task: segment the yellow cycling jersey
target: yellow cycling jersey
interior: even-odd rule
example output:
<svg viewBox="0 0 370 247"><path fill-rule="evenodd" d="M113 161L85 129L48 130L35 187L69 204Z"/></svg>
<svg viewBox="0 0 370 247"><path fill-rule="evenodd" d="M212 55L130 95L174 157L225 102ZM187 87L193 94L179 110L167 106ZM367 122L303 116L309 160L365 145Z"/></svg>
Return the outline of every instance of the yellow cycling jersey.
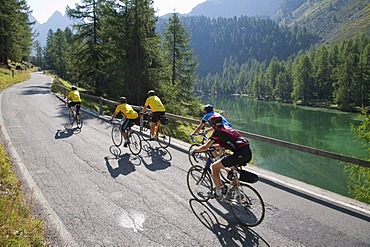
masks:
<svg viewBox="0 0 370 247"><path fill-rule="evenodd" d="M145 106L149 106L151 108L152 112L165 112L165 108L161 101L159 97L155 96L151 96L146 99Z"/></svg>
<svg viewBox="0 0 370 247"><path fill-rule="evenodd" d="M81 98L80 97L80 93L76 90L72 91L70 91L67 96L67 98L71 100L73 102L82 102Z"/></svg>
<svg viewBox="0 0 370 247"><path fill-rule="evenodd" d="M126 119L134 119L138 118L138 114L132 107L132 106L126 103L123 103L118 105L115 110L115 114L119 114L117 113L122 112L124 115Z"/></svg>

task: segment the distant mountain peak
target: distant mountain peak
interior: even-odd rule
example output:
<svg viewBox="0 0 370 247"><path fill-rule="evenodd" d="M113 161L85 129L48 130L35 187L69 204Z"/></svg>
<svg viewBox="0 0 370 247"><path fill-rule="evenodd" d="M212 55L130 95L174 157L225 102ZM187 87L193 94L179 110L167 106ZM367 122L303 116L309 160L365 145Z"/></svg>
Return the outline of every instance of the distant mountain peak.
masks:
<svg viewBox="0 0 370 247"><path fill-rule="evenodd" d="M47 34L50 29L54 31L56 31L58 28L62 30L69 26L71 27L73 23L73 21L66 15L63 16L61 12L59 11L55 11L49 19L44 23L40 24L39 25L37 21L33 28L38 34L39 35L35 38L40 42L41 46L45 46L46 44L46 40ZM31 15L30 18L31 20Z"/></svg>

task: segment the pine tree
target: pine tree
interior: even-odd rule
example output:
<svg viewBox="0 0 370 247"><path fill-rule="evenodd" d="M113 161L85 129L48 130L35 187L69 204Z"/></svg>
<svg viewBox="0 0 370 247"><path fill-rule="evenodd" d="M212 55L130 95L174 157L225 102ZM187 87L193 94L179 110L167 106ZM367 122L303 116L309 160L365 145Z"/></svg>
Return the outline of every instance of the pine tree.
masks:
<svg viewBox="0 0 370 247"><path fill-rule="evenodd" d="M8 60L16 61L27 60L32 48L32 36L31 25L34 23L30 23L28 19L28 15L30 11L25 0L2 0L0 6L0 62L8 66Z"/></svg>
<svg viewBox="0 0 370 247"><path fill-rule="evenodd" d="M174 112L180 112L186 109L190 110L189 107L184 107L184 103L191 105L190 103L195 101L193 88L195 83L196 77L195 71L197 67L197 62L193 51L190 47L191 40L187 30L181 22L177 13L173 13L166 24L164 33L162 49L165 59L165 63L168 70L167 70L170 75L168 84L162 85L166 90L168 92L167 97L171 97L173 104L171 107Z"/></svg>
<svg viewBox="0 0 370 247"><path fill-rule="evenodd" d="M79 46L77 49L75 54L78 59L78 65L80 73L79 76L82 83L88 88L94 90L96 95L102 95L105 90L105 86L102 79L102 63L104 60L104 55L101 49L102 44L101 42L100 29L101 7L105 0L82 0L80 4L76 4L74 10L67 5L67 13L69 17L76 20L74 27L77 31L76 36Z"/></svg>

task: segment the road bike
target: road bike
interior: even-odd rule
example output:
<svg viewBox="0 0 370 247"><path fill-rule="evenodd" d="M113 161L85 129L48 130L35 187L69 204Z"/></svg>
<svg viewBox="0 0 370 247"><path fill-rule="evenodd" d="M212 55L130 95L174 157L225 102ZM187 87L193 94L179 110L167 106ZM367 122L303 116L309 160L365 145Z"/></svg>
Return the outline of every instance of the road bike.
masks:
<svg viewBox="0 0 370 247"><path fill-rule="evenodd" d="M224 157L228 155L228 152L220 147L219 145L214 145L209 148L206 151L202 152L194 152L195 149L207 142L208 138L205 131L204 131L191 135L189 135L191 139L192 142L196 142L194 137L198 136L202 136L201 143L193 143L189 148L188 152L188 156L190 163L192 166L197 165L201 165L199 166L204 167L210 171L211 172L210 168L211 164L215 162L215 161ZM222 178L226 180L227 180L227 171L228 170L224 169L220 172Z"/></svg>
<svg viewBox="0 0 370 247"><path fill-rule="evenodd" d="M154 137L162 148L167 148L170 144L171 140L171 136L169 128L165 126L168 122L168 118L165 116L161 116L159 120L157 122L154 131ZM143 131L150 131L150 127L151 121L152 116L148 113L145 113L143 117L142 128L143 126Z"/></svg>
<svg viewBox="0 0 370 247"><path fill-rule="evenodd" d="M249 227L258 226L262 221L265 214L265 209L264 202L257 190L246 183L254 183L258 181L258 176L255 174L241 169L241 165L236 165L234 169L231 169L228 173L228 180L222 180L223 185L222 188L222 197L221 201L225 203L229 206L229 210L237 221L242 225ZM213 183L209 170L199 165L194 165L188 170L187 177L187 185L191 194L197 201L204 202L210 199L209 195L214 192Z"/></svg>
<svg viewBox="0 0 370 247"><path fill-rule="evenodd" d="M135 123L131 123L125 130L128 141L127 140L127 145L129 149L132 154L137 155L141 152L142 147L141 144L141 140L139 134L132 129L133 124ZM112 129L111 134L112 140L115 146L118 147L122 144L123 139L122 126L123 121L111 121Z"/></svg>
<svg viewBox="0 0 370 247"><path fill-rule="evenodd" d="M191 135L189 135L191 139L192 142L196 142L194 137L198 136L202 136L201 143L193 143L189 148L188 153L188 157L190 162L192 166L196 165L200 165L202 166L206 164L207 163L209 163L209 165L218 159L224 157L226 154L225 150L218 146L214 145L206 151L204 152L199 152L195 153L192 151L205 143L208 139L209 138L205 135L208 134L204 131Z"/></svg>
<svg viewBox="0 0 370 247"><path fill-rule="evenodd" d="M73 126L76 122L76 126L80 131L81 127L82 129L83 123L82 117L80 111L77 111L77 105L75 105L71 107L71 111L69 110L68 109L69 113L70 128L73 128Z"/></svg>

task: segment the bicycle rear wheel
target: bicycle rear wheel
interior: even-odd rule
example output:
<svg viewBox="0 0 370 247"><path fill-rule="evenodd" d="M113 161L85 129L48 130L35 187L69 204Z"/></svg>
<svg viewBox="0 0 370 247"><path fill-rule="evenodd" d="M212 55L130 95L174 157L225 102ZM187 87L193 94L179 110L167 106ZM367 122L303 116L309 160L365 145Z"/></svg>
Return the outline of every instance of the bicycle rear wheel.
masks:
<svg viewBox="0 0 370 247"><path fill-rule="evenodd" d="M209 158L207 153L205 152L194 153L194 155L192 155L192 153L197 147L201 146L200 144L196 143L190 146L188 153L188 157L190 162L192 166L197 165L202 166L200 167L205 167L206 163Z"/></svg>
<svg viewBox="0 0 370 247"><path fill-rule="evenodd" d="M162 148L167 148L170 144L171 140L170 131L166 126L160 125L158 131L157 140L159 144Z"/></svg>
<svg viewBox="0 0 370 247"><path fill-rule="evenodd" d="M230 197L229 198L231 202L229 204L230 210L237 221L242 225L249 227L257 226L261 223L264 217L265 211L265 207L262 198L258 192L252 187L246 184L241 184L238 186L234 186L229 192Z"/></svg>
<svg viewBox="0 0 370 247"><path fill-rule="evenodd" d="M115 146L116 144L117 148L119 146L122 144L122 134L120 128L120 126L118 125L114 125L116 126L113 126L111 134L112 140Z"/></svg>
<svg viewBox="0 0 370 247"><path fill-rule="evenodd" d="M75 121L74 112L69 111L69 120L71 127L72 128Z"/></svg>
<svg viewBox="0 0 370 247"><path fill-rule="evenodd" d="M79 112L76 116L76 120L77 128L80 129L81 129L83 124L82 117L80 113Z"/></svg>
<svg viewBox="0 0 370 247"><path fill-rule="evenodd" d="M213 183L210 175L203 167L196 165L191 167L188 171L187 176L187 185L189 190L191 194L197 201L204 202L208 200L209 200L208 192L212 193L213 187Z"/></svg>
<svg viewBox="0 0 370 247"><path fill-rule="evenodd" d="M132 131L128 133L129 144L128 145L129 149L132 154L137 155L141 152L141 148L142 149L140 136L135 132Z"/></svg>

